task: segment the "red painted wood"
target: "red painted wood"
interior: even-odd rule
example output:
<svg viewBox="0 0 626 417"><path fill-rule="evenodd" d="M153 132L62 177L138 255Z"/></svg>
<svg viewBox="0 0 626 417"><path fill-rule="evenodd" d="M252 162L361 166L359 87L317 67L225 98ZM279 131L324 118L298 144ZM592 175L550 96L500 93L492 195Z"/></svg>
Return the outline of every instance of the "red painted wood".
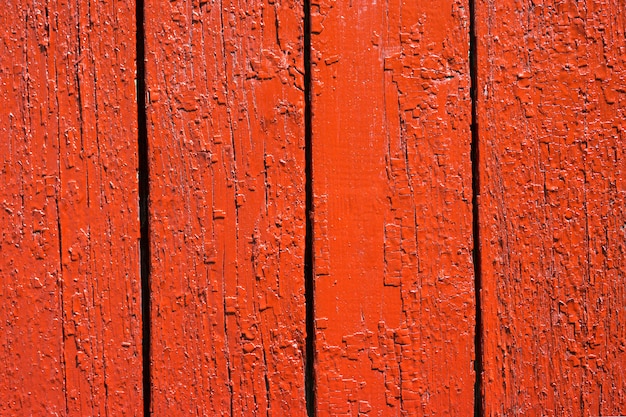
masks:
<svg viewBox="0 0 626 417"><path fill-rule="evenodd" d="M468 53L469 43L468 3L462 0L400 2L350 2L316 1L312 4L313 114L312 123L315 259L316 390L318 415L473 415L475 302L473 269L471 257L472 237L470 135L471 109Z"/></svg>
<svg viewBox="0 0 626 417"><path fill-rule="evenodd" d="M472 262L472 184L469 79L469 3L458 0L374 3L315 1L312 5L312 117L316 415L471 415L474 411L474 272ZM151 402L153 415L305 415L305 349L304 250L305 228L303 4L273 1L146 0L146 47L151 239ZM625 254L626 188L623 145L626 115L626 16L619 0L541 2L476 0L480 265L483 368L481 400L486 416L546 415L550 416L621 415L626 408ZM0 415L139 415L143 414L135 70L135 5L92 0L39 3L11 0L0 12L0 159L0 255Z"/></svg>
<svg viewBox="0 0 626 417"><path fill-rule="evenodd" d="M569 1L549 2L477 0L480 172L480 228L482 252L484 373L485 415L601 416L626 414L626 333L624 277L625 265L626 184L624 151L626 63L625 15L622 1Z"/></svg>
<svg viewBox="0 0 626 417"><path fill-rule="evenodd" d="M145 1L148 108L148 134L150 169L150 217L152 261L151 312L152 407L154 416L203 415L305 415L304 375L305 327L304 278L303 264L305 227L302 3L297 2L177 1Z"/></svg>
<svg viewBox="0 0 626 417"><path fill-rule="evenodd" d="M32 415L140 415L142 406L141 381L141 318L138 250L137 137L135 90L134 4L71 0L62 2L6 1L0 11L2 34L0 49L0 219L1 226L0 247L0 416Z"/></svg>

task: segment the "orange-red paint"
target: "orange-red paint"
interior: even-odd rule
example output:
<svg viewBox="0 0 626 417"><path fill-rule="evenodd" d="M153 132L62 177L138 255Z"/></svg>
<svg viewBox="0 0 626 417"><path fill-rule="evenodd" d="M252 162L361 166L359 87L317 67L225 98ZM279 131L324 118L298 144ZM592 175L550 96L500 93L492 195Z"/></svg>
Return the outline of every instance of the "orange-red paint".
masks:
<svg viewBox="0 0 626 417"><path fill-rule="evenodd" d="M626 413L626 335L624 278L625 274L626 175L624 153L626 62L626 18L622 1L570 1L549 2L477 0L479 112L480 222L483 291L484 399L486 416L585 416L622 415Z"/></svg>
<svg viewBox="0 0 626 417"><path fill-rule="evenodd" d="M542 1L520 0L312 1L308 11L300 1L258 0L145 0L144 44L149 184L150 289L149 335L150 396L143 396L142 320L139 252L138 119L135 84L137 51L134 3L81 0L42 2L10 0L0 12L0 359L0 415L141 416L146 397L153 416L222 415L305 416L305 359L314 357L313 398L317 416L473 416L476 385L484 416L597 416L626 414L625 238L626 14L620 0ZM306 189L312 188L312 225L314 352L306 352L305 281ZM305 11L311 15L311 138L305 138ZM471 132L470 57L475 61L475 130ZM305 182L306 141L310 145L312 185ZM480 375L475 375L475 325L479 327ZM480 262L476 278L471 250L478 235ZM472 5L477 54L469 57ZM480 304L476 306L475 281L481 283ZM470 157L473 138L479 152Z"/></svg>
<svg viewBox="0 0 626 417"><path fill-rule="evenodd" d="M37 416L142 415L141 321L138 240L139 236L137 178L137 126L135 92L135 46L134 3L71 0L62 2L8 1L0 11L2 34L0 49L0 239L0 416Z"/></svg>
<svg viewBox="0 0 626 417"><path fill-rule="evenodd" d="M464 1L369 2L365 1L339 2L321 0L312 4L312 118L316 356L316 407L318 416L363 415L472 415L474 380L474 281L472 261L472 180L470 156L471 122L468 3Z"/></svg>
<svg viewBox="0 0 626 417"><path fill-rule="evenodd" d="M211 415L305 415L304 372L305 334L304 271L305 200L303 58L303 8L300 2L252 1L244 4L234 1L165 1L147 0L145 12L150 173L151 283L152 310L151 314L152 408L154 416Z"/></svg>

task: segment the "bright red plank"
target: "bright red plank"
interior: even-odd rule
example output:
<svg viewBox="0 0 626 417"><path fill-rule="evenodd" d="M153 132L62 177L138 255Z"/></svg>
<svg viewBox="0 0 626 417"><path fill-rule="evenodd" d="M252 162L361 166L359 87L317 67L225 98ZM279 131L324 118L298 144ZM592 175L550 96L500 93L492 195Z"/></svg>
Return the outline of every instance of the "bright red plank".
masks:
<svg viewBox="0 0 626 417"><path fill-rule="evenodd" d="M133 4L72 0L60 2L7 1L0 11L2 34L0 45L0 223L3 227L0 243L0 415L16 415L142 415L141 320L138 247L137 134L135 90L135 29Z"/></svg>
<svg viewBox="0 0 626 417"><path fill-rule="evenodd" d="M467 1L313 2L312 9L312 140L313 156L316 359L316 406L318 415L473 415L475 298L472 260L471 116L469 61L469 21Z"/></svg>
<svg viewBox="0 0 626 417"><path fill-rule="evenodd" d="M626 119L626 16L623 1L564 1L554 2L478 0L477 5L480 171L480 230L482 251L484 375L485 416L541 415L546 416L582 416L621 415L626 413L626 363L625 272L626 176L624 150Z"/></svg>
<svg viewBox="0 0 626 417"><path fill-rule="evenodd" d="M304 376L305 332L304 273L303 266L305 226L302 4L298 2L250 1L146 1L145 13L147 73L151 251L152 255L151 315L152 407L155 416L201 415L305 415Z"/></svg>

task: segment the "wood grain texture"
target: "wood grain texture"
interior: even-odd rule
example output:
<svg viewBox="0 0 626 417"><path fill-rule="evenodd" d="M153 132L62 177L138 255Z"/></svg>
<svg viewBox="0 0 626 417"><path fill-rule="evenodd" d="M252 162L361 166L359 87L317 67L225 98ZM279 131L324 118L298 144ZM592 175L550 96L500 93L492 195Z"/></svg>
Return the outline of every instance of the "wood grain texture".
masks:
<svg viewBox="0 0 626 417"><path fill-rule="evenodd" d="M581 416L620 415L626 413L626 331L625 252L626 196L624 144L626 97L626 15L622 1L567 1L549 2L477 0L480 172L480 230L482 251L484 375L485 416Z"/></svg>
<svg viewBox="0 0 626 417"><path fill-rule="evenodd" d="M2 32L0 47L0 212L0 363L0 416L29 415L85 416L96 415L140 415L142 405L141 382L141 321L138 249L137 142L135 89L134 4L71 0L58 2L5 1L0 12Z"/></svg>
<svg viewBox="0 0 626 417"><path fill-rule="evenodd" d="M469 43L468 3L464 1L366 2L315 1L312 5L312 118L316 356L316 404L318 416L365 415L469 415L473 414L475 297L472 258L472 200L470 146L471 103L468 53Z"/></svg>
<svg viewBox="0 0 626 417"><path fill-rule="evenodd" d="M155 416L199 415L305 415L304 377L305 321L303 254L305 229L303 50L303 5L298 2L250 1L147 1L145 10L150 180L150 216L152 264L152 332L151 347L152 375L152 408Z"/></svg>

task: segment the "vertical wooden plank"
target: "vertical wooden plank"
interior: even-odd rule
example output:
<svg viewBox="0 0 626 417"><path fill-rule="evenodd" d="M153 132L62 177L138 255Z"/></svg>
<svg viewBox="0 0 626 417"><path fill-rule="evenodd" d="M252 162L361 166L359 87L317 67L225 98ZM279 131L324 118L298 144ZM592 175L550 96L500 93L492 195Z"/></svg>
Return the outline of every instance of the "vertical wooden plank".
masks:
<svg viewBox="0 0 626 417"><path fill-rule="evenodd" d="M302 4L296 1L145 1L150 189L150 216L152 264L152 407L155 416L188 415L301 415L305 414L304 375L305 319L303 255L305 227Z"/></svg>
<svg viewBox="0 0 626 417"><path fill-rule="evenodd" d="M134 2L113 4L105 1L6 1L0 13L2 32L0 47L0 137L0 222L3 226L0 242L0 399L0 415L141 415L141 320L138 248L137 142L135 89Z"/></svg>
<svg viewBox="0 0 626 417"><path fill-rule="evenodd" d="M469 415L473 414L474 300L474 282L471 256L472 238L470 135L471 114L469 64L469 18L467 1L357 2L314 1L312 5L312 117L316 354L317 415Z"/></svg>
<svg viewBox="0 0 626 417"><path fill-rule="evenodd" d="M626 97L626 15L622 1L512 1L478 0L477 5L480 171L480 223L484 317L484 390L486 415L600 416L626 414L626 383L625 252L626 196L624 144Z"/></svg>

